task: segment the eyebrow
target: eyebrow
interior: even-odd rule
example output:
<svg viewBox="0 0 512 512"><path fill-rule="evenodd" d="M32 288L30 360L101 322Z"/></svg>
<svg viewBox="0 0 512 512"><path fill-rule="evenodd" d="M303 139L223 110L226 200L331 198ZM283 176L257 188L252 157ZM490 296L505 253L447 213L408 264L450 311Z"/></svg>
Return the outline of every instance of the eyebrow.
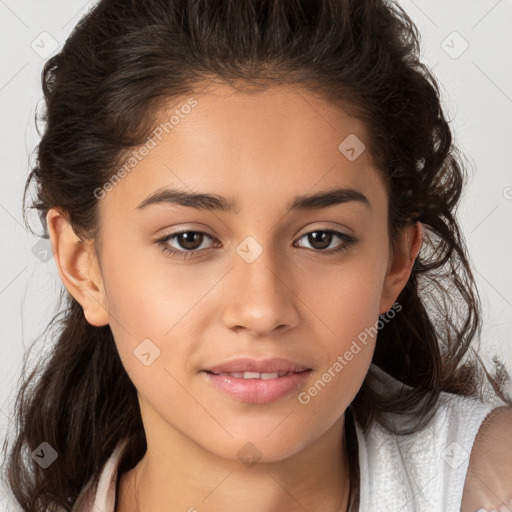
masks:
<svg viewBox="0 0 512 512"><path fill-rule="evenodd" d="M150 205L161 204L168 204L185 206L203 210L236 213L240 211L236 201L216 194L202 193L197 193L175 189L166 188L164 189L159 189L142 201L137 207L137 209L144 209ZM287 206L287 211L311 210L323 208L350 202L358 202L365 205L371 210L371 204L367 197L359 191L351 188L338 188L330 190L324 191L307 195L296 196Z"/></svg>

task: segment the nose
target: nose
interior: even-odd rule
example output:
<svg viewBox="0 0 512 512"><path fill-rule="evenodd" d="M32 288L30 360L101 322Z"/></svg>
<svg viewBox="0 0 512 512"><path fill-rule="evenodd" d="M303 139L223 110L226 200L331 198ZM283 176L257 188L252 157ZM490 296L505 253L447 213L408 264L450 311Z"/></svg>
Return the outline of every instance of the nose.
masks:
<svg viewBox="0 0 512 512"><path fill-rule="evenodd" d="M283 265L279 263L271 250L265 249L254 261L249 262L235 254L234 269L229 273L229 299L224 309L222 317L224 323L227 328L254 336L266 335L278 330L282 331L296 326L299 321L299 312L297 305L300 300L294 288L293 273Z"/></svg>

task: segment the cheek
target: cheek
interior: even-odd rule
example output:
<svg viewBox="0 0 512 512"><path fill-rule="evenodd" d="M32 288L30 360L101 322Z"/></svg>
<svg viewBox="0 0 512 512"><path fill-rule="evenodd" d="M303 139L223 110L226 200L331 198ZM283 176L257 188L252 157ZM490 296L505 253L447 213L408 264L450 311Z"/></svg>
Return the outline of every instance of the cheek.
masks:
<svg viewBox="0 0 512 512"><path fill-rule="evenodd" d="M348 406L360 388L371 363L378 331L379 307L383 281L387 262L377 246L362 249L356 256L345 259L340 265L324 267L314 276L315 286L309 288L310 292L307 299L308 304L315 305L311 308L315 314L317 327L316 333L320 338L319 348L324 351L323 364L318 373L316 383L309 393L304 397L304 401L310 400L313 408L319 407L318 414L328 414L331 421ZM328 410L332 412L321 412Z"/></svg>
<svg viewBox="0 0 512 512"><path fill-rule="evenodd" d="M316 266L317 271L304 272L304 277L300 287L300 293L314 314L325 322L330 331L341 340L346 341L357 335L369 325L373 325L378 318L380 301L385 269L385 261L377 255L358 253L338 264L325 266Z"/></svg>
<svg viewBox="0 0 512 512"><path fill-rule="evenodd" d="M173 328L175 324L191 310L208 288L209 283L202 279L194 278L194 271L191 266L174 264L167 261L164 254L160 254L156 248L133 249L134 245L131 249L117 254L112 251L105 251L105 260L103 264L109 313L113 315L115 320L130 332L146 335L158 333L159 338ZM121 258L118 254L125 254Z"/></svg>
<svg viewBox="0 0 512 512"><path fill-rule="evenodd" d="M190 266L185 265L171 266L162 254L158 263L148 264L148 255L141 251L125 252L126 257L121 258L105 251L102 263L110 324L123 363L128 373L134 372L139 373L141 369L140 352L159 355L151 365L153 369L159 366L174 367L187 363L187 354L193 351L200 339L199 334L205 323L204 306L201 300L216 281L211 275L198 278L198 273Z"/></svg>
<svg viewBox="0 0 512 512"><path fill-rule="evenodd" d="M380 294L380 289L378 285L378 275L371 275L368 271L363 276L356 280L344 280L341 284L340 289L335 298L331 294L331 305L325 304L329 311L329 315L334 324L334 330L339 333L343 333L343 339L346 340L355 338L365 329L371 325L377 320L379 312Z"/></svg>
<svg viewBox="0 0 512 512"><path fill-rule="evenodd" d="M359 390L370 366L376 343L380 291L379 286L381 275L374 267L369 266L361 269L361 274L356 275L351 272L330 275L330 279L318 280L307 302L315 305L314 309L317 337L317 351L322 353L322 362L309 388L302 393L298 400L309 410L309 416L323 418L324 424L331 424L339 417L352 401Z"/></svg>

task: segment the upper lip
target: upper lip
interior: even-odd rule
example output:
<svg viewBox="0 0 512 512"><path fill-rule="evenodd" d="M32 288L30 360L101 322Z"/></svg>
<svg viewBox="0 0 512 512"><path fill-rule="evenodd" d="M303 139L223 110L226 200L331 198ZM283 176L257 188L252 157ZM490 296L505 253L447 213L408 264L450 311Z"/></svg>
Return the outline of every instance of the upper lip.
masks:
<svg viewBox="0 0 512 512"><path fill-rule="evenodd" d="M306 366L288 359L284 358L252 359L253 358L239 358L217 364L204 369L204 371L209 371L213 373L255 372L262 373L287 372L298 372L311 369Z"/></svg>

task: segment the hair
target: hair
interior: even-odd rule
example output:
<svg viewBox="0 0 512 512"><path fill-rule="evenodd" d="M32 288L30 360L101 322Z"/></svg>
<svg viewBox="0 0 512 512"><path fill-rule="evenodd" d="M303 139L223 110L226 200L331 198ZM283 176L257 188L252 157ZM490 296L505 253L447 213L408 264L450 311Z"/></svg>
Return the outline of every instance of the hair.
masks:
<svg viewBox="0 0 512 512"><path fill-rule="evenodd" d="M484 383L508 405L512 400L502 391L509 374L496 358L497 373L491 377L474 347L481 334L481 306L464 241L455 214L467 176L461 152L454 145L449 124L445 118L436 79L419 59L418 29L400 6L383 0L144 0L101 0L78 22L61 51L47 60L41 77L45 102L44 129L22 199L26 225L26 193L33 180L37 186L36 199L29 208L38 210L44 230L43 238L49 238L45 215L51 207L60 209L81 239L98 240L98 200L93 192L104 185L124 161L128 152L144 142L156 125L158 114L165 106L215 81L250 92L281 84L299 86L339 106L363 123L368 132L367 151L386 184L389 201L388 229L390 242L397 240L404 227L419 221L424 225L424 241L408 281L397 300L403 309L380 329L372 362L411 388L398 396L381 393L369 372L348 410L347 441L351 474L350 509L358 510L359 472L353 414L366 431L377 420L389 429L386 412L410 414L414 425L400 434L406 435L425 427L438 405L441 392L481 398ZM53 317L47 328L56 327L55 344L27 376L24 360L22 384L15 401L16 437L8 455L6 475L10 489L25 512L70 510L88 479L97 475L121 438L130 438L120 472L135 466L147 449L136 390L123 367L109 326L95 327L87 323L81 305L62 288L59 307L65 298L65 307ZM30 455L44 440L58 452L58 459L46 471L33 462Z"/></svg>

